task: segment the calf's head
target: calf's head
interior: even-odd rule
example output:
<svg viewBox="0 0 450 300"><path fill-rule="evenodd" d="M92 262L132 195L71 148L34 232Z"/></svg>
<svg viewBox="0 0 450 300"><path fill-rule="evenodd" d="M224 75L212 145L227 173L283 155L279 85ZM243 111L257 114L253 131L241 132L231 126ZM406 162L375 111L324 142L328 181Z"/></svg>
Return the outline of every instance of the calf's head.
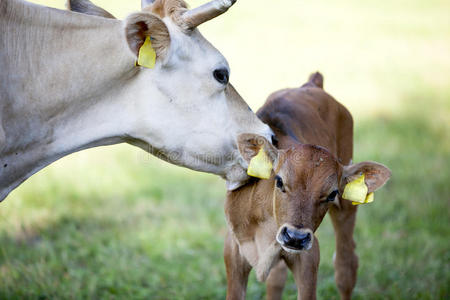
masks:
<svg viewBox="0 0 450 300"><path fill-rule="evenodd" d="M314 237L314 233L331 205L340 205L341 197L346 184L364 174L366 184L370 193L381 187L389 179L391 172L387 167L375 162L364 162L347 166L340 164L331 153L324 148L313 145L298 144L286 150L278 150L263 137L251 134L244 134L239 136L238 144L242 155L248 163L257 155L261 149L265 150L267 163L272 166L272 173L269 180L272 181L272 196L267 198L271 202L271 213L278 227L276 237L277 241L286 252L296 252L311 249Z"/></svg>

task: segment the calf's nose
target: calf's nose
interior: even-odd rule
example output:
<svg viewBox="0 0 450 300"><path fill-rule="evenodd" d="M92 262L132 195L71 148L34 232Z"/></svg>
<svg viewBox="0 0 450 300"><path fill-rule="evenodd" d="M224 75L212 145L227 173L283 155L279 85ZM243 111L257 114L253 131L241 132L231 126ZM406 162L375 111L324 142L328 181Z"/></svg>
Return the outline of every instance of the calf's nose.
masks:
<svg viewBox="0 0 450 300"><path fill-rule="evenodd" d="M281 229L280 234L281 241L283 245L283 246L299 250L304 250L302 249L308 248L309 244L311 241L311 233L308 231L295 229L286 226Z"/></svg>

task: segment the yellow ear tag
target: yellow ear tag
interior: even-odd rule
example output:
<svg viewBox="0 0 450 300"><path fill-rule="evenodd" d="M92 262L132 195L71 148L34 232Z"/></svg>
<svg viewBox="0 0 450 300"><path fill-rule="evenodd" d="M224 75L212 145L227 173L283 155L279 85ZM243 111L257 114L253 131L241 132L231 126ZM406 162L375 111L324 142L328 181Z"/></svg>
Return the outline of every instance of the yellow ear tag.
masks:
<svg viewBox="0 0 450 300"><path fill-rule="evenodd" d="M365 178L364 174L352 181L345 186L343 195L342 196L343 199L349 200L353 202L360 203L365 203L366 198L368 190L368 188L365 184L364 179Z"/></svg>
<svg viewBox="0 0 450 300"><path fill-rule="evenodd" d="M358 205L363 204L370 203L374 201L374 192L370 192L372 193L369 193L363 203L357 202L352 202L353 205Z"/></svg>
<svg viewBox="0 0 450 300"><path fill-rule="evenodd" d="M141 47L139 51L139 54L137 64L138 65L148 68L152 68L155 66L156 54L156 53L152 46L150 36L147 36L145 41L143 45Z"/></svg>
<svg viewBox="0 0 450 300"><path fill-rule="evenodd" d="M249 166L247 172L248 175L259 178L263 179L267 179L270 178L271 173L272 169L272 164L270 160L263 147L261 147L257 155L253 157L250 161Z"/></svg>
<svg viewBox="0 0 450 300"><path fill-rule="evenodd" d="M368 194L366 198L364 203L370 203L374 201L374 192L372 192Z"/></svg>

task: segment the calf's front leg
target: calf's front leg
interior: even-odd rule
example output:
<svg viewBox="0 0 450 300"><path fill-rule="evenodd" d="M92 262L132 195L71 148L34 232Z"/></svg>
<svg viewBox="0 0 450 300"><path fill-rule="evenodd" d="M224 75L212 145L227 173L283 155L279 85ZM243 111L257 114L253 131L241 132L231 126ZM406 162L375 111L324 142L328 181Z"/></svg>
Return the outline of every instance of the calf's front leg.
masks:
<svg viewBox="0 0 450 300"><path fill-rule="evenodd" d="M251 266L247 261L241 254L239 250L239 246L228 231L226 238L224 248L224 259L226 268L227 282L227 291L226 300L244 300L245 298L249 274L251 270Z"/></svg>
<svg viewBox="0 0 450 300"><path fill-rule="evenodd" d="M311 250L303 251L298 254L286 254L285 260L287 265L291 270L293 274L297 287L298 291L298 300L315 300L316 298L317 277L319 264L320 260L320 253L318 240L315 236Z"/></svg>
<svg viewBox="0 0 450 300"><path fill-rule="evenodd" d="M355 243L353 235L356 217L357 207L352 205L349 201L340 199L341 204L340 208L336 207L332 207L329 212L335 232L336 246L336 251L334 260L335 272L335 280L342 300L347 300L351 299L352 292L356 284L358 264L358 257L355 252Z"/></svg>
<svg viewBox="0 0 450 300"><path fill-rule="evenodd" d="M266 281L266 286L267 300L281 300L283 291L287 277L287 267L284 261L282 260L272 268L268 277Z"/></svg>

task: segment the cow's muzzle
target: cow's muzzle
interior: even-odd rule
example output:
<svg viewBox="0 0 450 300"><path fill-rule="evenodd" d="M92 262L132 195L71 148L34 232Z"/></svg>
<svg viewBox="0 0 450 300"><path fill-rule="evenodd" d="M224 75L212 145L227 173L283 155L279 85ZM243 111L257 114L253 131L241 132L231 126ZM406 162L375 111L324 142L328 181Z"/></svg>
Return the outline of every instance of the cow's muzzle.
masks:
<svg viewBox="0 0 450 300"><path fill-rule="evenodd" d="M309 229L305 229L303 228L299 229L293 226L288 224L284 224L279 230L276 237L277 242L281 245L283 249L289 252L298 252L304 250L309 250L312 246L313 241L314 237L313 232Z"/></svg>

